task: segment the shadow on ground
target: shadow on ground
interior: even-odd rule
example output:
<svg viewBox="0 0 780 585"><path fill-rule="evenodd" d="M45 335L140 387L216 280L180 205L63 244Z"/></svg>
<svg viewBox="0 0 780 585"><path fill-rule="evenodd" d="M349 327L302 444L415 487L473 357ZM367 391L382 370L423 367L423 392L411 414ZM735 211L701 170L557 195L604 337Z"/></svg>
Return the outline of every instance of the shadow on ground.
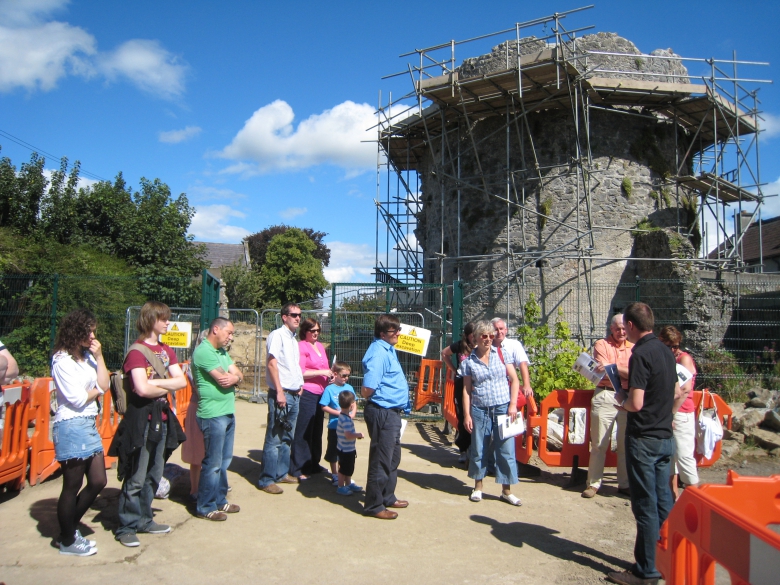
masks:
<svg viewBox="0 0 780 585"><path fill-rule="evenodd" d="M471 515L471 521L490 526L492 535L502 542L517 547L530 546L548 555L587 567L595 571L605 573L619 569L629 568L624 559L617 558L582 544L557 536L558 532L544 526L520 522L503 523L489 517L477 515Z"/></svg>

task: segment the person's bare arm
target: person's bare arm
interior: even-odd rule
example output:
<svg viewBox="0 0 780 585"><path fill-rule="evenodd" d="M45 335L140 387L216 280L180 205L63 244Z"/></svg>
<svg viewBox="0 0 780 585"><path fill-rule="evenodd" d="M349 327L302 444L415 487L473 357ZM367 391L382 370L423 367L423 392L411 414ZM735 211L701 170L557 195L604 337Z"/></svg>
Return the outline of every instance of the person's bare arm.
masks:
<svg viewBox="0 0 780 585"><path fill-rule="evenodd" d="M520 373L522 380L522 389L523 393L527 398L533 395L533 391L530 382L530 375L528 366L528 362L521 362L519 366Z"/></svg>
<svg viewBox="0 0 780 585"><path fill-rule="evenodd" d="M470 402L471 394L473 389L471 376L463 376L463 397L462 401L463 415L463 424L465 429L471 434L473 430L473 422L470 413Z"/></svg>
<svg viewBox="0 0 780 585"><path fill-rule="evenodd" d="M110 375L106 366L102 352L102 346L97 339L93 339L90 345L89 351L91 352L97 364L97 382L98 386L102 392L108 390L110 382Z"/></svg>
<svg viewBox="0 0 780 585"><path fill-rule="evenodd" d="M509 379L510 387L510 400L507 413L510 417L512 421L517 417L517 399L519 391L519 383L515 367L511 364L506 364L507 375Z"/></svg>
<svg viewBox="0 0 780 585"><path fill-rule="evenodd" d="M457 371L452 362L453 353L449 346L446 346L441 352L441 358L446 368L454 374L457 374Z"/></svg>
<svg viewBox="0 0 780 585"><path fill-rule="evenodd" d="M688 381L682 388L677 382L675 385L675 398L673 408L673 414L677 413L680 407L687 397L692 390L692 386L691 381Z"/></svg>
<svg viewBox="0 0 780 585"><path fill-rule="evenodd" d="M361 396L366 399L370 399L373 394L374 394L375 390L375 389L368 388L364 386L364 387L361 388Z"/></svg>
<svg viewBox="0 0 780 585"><path fill-rule="evenodd" d="M638 412L642 409L644 400L644 390L632 387L631 386L627 398L619 408L622 408L627 411L632 412Z"/></svg>
<svg viewBox="0 0 780 585"><path fill-rule="evenodd" d="M133 368L130 373L132 378L134 391L141 397L150 399L162 397L168 394L168 390L153 384L147 378L146 368Z"/></svg>
<svg viewBox="0 0 780 585"><path fill-rule="evenodd" d="M2 384L6 384L15 379L19 374L19 368L17 363L15 359L8 349L4 349L0 351L0 356L4 356L7 361L7 366L4 380L2 380Z"/></svg>
<svg viewBox="0 0 780 585"><path fill-rule="evenodd" d="M278 361L274 356L269 354L267 358L267 371L275 389L276 393L276 402L280 408L284 408L286 405L286 397L279 378Z"/></svg>
<svg viewBox="0 0 780 585"><path fill-rule="evenodd" d="M168 378L161 378L150 380L148 380L148 384L155 386L168 392L174 392L183 388L187 385L186 377L179 364L173 364L168 367Z"/></svg>
<svg viewBox="0 0 780 585"><path fill-rule="evenodd" d="M350 440L363 439L364 437L363 433L346 431L344 434L346 439Z"/></svg>

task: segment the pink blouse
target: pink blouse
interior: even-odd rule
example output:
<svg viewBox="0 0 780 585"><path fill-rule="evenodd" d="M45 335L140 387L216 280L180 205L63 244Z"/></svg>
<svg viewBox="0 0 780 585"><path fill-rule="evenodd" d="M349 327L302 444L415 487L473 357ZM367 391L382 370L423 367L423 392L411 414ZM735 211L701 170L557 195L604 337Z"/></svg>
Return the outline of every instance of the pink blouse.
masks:
<svg viewBox="0 0 780 585"><path fill-rule="evenodd" d="M300 363L300 368L303 373L308 370L329 370L330 368L325 348L320 342L315 342L317 349L320 353L319 356L313 346L307 341L299 341ZM328 383L328 376L316 376L316 377L304 379L303 389L315 395L322 395Z"/></svg>

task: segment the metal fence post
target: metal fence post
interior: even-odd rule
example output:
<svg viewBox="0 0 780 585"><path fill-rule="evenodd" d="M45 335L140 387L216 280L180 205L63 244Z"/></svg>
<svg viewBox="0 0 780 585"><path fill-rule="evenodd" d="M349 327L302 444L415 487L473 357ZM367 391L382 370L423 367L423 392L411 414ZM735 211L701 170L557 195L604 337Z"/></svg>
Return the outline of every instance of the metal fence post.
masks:
<svg viewBox="0 0 780 585"><path fill-rule="evenodd" d="M59 274L53 274L52 301L50 323L50 354L53 352L56 334L56 320L57 314L58 294Z"/></svg>
<svg viewBox="0 0 780 585"><path fill-rule="evenodd" d="M463 281L457 280L453 282L452 320L452 341L454 342L460 335L463 329Z"/></svg>
<svg viewBox="0 0 780 585"><path fill-rule="evenodd" d="M640 285L640 278L638 274L636 277L635 300L636 302L640 302L641 300Z"/></svg>

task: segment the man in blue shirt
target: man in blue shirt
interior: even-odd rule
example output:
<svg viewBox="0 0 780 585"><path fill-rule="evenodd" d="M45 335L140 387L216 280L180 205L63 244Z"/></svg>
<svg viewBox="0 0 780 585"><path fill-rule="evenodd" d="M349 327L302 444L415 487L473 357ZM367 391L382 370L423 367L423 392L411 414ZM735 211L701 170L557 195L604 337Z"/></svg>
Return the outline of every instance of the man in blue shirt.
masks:
<svg viewBox="0 0 780 585"><path fill-rule="evenodd" d="M367 401L364 411L364 418L371 441L370 445L364 514L382 519L395 519L398 514L387 508L406 508L409 502L396 499L397 472L401 457L400 441L401 413L409 402L409 387L393 346L399 341L400 321L395 315L385 314L378 317L375 322L374 340L368 349L362 361L364 376L361 394Z"/></svg>

